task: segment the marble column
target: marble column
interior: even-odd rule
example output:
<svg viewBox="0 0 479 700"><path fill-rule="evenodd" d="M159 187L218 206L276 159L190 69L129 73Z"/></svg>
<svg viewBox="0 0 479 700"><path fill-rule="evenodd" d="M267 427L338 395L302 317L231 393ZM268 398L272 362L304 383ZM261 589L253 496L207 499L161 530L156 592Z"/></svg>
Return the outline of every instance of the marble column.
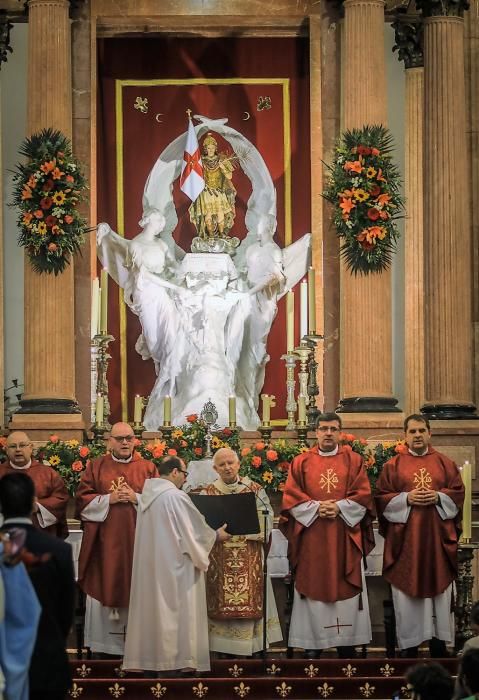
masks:
<svg viewBox="0 0 479 700"><path fill-rule="evenodd" d="M423 186L424 87L423 25L420 20L412 21L402 15L394 23L396 46L400 60L404 61L406 71L405 90L405 176L404 181L406 208L404 235L406 243L405 248L405 324L404 328L405 340L405 401L404 410L406 414L417 413L424 401L424 293Z"/></svg>
<svg viewBox="0 0 479 700"><path fill-rule="evenodd" d="M81 428L83 424L75 396L75 372L74 351L75 337L73 264L60 275L37 274L25 260L25 350L24 354L25 376L25 389L20 408L11 421L14 428L34 429ZM29 0L28 63L28 135L32 134L44 128L53 127L72 137L71 48L71 32L68 0Z"/></svg>
<svg viewBox="0 0 479 700"><path fill-rule="evenodd" d="M424 166L425 318L425 402L421 410L436 419L463 419L474 417L472 370L472 265L469 160L467 147L464 53L464 21L461 15L466 6L463 0L459 2L420 0L417 4L424 17L424 92L425 116Z"/></svg>
<svg viewBox="0 0 479 700"><path fill-rule="evenodd" d="M341 319L341 412L391 412L398 411L392 391L391 271L365 276L352 276L343 265L341 274L342 294ZM384 0L344 0L343 69L343 129L359 128L367 124L387 124L387 98L384 44Z"/></svg>

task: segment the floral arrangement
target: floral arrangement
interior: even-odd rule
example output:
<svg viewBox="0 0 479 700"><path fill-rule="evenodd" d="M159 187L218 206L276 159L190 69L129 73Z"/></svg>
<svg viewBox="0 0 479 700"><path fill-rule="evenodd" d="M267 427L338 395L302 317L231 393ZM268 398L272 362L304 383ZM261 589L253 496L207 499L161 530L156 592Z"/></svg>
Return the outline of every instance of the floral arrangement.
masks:
<svg viewBox="0 0 479 700"><path fill-rule="evenodd" d="M284 440L278 440L268 444L261 441L252 446L246 446L241 449L241 465L240 472L242 476L246 476L270 490L283 490L292 459L297 455L310 449L306 446L301 446L296 443L291 443Z"/></svg>
<svg viewBox="0 0 479 700"><path fill-rule="evenodd" d="M85 197L87 186L78 161L73 157L70 142L61 132L50 129L45 129L24 141L19 152L28 159L26 163L17 165L16 172L13 179L14 187L12 205L19 209L18 224L20 231L18 243L26 249L33 268L37 273L61 273L69 263L72 255L80 250L86 229L86 222L78 212L78 205Z"/></svg>
<svg viewBox="0 0 479 700"><path fill-rule="evenodd" d="M344 132L336 147L328 185L323 196L334 205L333 219L337 234L342 241L340 250L348 269L355 274L379 273L388 268L399 237L396 220L402 216L404 202L400 193L401 181L398 169L392 161L392 137L389 131L380 124Z"/></svg>
<svg viewBox="0 0 479 700"><path fill-rule="evenodd" d="M207 424L194 413L186 417L187 423L181 427L176 427L161 440L157 440L151 443L140 442L136 448L139 453L146 459L150 459L154 462L167 455L178 455L187 463L192 460L199 460L205 456L206 444ZM213 453L224 446L239 452L240 445L238 432L227 427L213 432L211 447Z"/></svg>
<svg viewBox="0 0 479 700"><path fill-rule="evenodd" d="M52 434L46 444L39 447L36 452L35 456L37 460L54 468L60 475L64 481L70 495L74 496L82 474L90 460L104 453L105 449L103 445L92 443L85 445L80 444L79 441L74 439L65 441L60 440L59 436Z"/></svg>

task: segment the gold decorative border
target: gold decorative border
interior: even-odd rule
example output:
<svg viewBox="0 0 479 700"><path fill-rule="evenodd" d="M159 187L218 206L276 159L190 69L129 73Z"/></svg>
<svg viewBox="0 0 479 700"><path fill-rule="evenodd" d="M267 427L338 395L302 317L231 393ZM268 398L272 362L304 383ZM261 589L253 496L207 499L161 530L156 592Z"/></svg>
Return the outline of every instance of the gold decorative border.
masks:
<svg viewBox="0 0 479 700"><path fill-rule="evenodd" d="M124 209L123 188L124 184L123 175L124 170L123 155L123 110L122 93L123 87L139 86L192 85L281 85L283 90L283 142L284 164L284 183L285 245L292 244L292 202L291 179L291 157L290 78L244 78L216 79L197 78L193 79L183 79L127 80L115 79L116 132L116 176L117 216L117 231L119 235L124 236ZM128 420L128 391L126 337L126 307L123 296L123 290L119 287L119 322L120 344L120 387L122 418L123 422ZM276 425L286 425L286 420L276 420L271 422Z"/></svg>

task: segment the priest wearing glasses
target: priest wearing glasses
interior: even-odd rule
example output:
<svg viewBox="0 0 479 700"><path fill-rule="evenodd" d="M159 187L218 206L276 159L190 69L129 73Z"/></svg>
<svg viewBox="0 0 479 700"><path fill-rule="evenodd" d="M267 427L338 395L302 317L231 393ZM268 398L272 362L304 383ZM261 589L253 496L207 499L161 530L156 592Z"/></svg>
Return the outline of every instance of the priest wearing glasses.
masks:
<svg viewBox="0 0 479 700"><path fill-rule="evenodd" d="M120 422L113 425L108 442L109 453L94 460L87 466L77 491L77 513L83 524L84 531L79 558L78 584L87 595L84 644L94 652L116 655L123 655L130 591L138 496L142 491L146 480L157 476L156 469L153 463L142 458L134 452L135 438L131 425Z"/></svg>

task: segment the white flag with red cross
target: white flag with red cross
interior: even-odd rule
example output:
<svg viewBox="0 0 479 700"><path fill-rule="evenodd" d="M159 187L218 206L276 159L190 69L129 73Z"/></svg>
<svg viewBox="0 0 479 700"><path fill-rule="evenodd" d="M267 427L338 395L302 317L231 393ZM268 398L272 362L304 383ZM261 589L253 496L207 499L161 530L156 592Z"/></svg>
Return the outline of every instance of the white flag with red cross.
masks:
<svg viewBox="0 0 479 700"><path fill-rule="evenodd" d="M180 189L194 202L205 187L205 183L200 151L197 136L191 118L189 118L189 122L180 179Z"/></svg>

